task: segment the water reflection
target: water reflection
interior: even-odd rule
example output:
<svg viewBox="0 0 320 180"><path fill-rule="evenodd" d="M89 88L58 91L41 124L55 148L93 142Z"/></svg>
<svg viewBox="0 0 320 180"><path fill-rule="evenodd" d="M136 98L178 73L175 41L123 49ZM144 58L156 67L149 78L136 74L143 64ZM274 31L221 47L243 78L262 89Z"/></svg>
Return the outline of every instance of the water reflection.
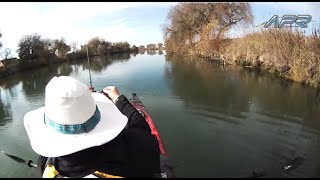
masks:
<svg viewBox="0 0 320 180"><path fill-rule="evenodd" d="M12 121L12 117L10 101L4 98L10 97L11 99L16 97L17 93L21 93L20 89L17 88L18 84L22 83L21 84L22 93L29 102L37 101L37 97L43 97L45 91L45 87L48 82L55 76L60 76L64 75L67 76L74 72L76 75L83 70L88 70L89 66L88 67L87 59L80 60L58 64L54 64L49 66L39 68L35 70L27 71L15 74L6 78L1 79L0 82L1 93L0 100L0 126L3 126ZM106 69L110 65L114 63L127 61L131 58L129 53L120 53L114 55L91 57L90 60L90 67L93 72L100 72ZM8 93L10 94L3 94Z"/></svg>
<svg viewBox="0 0 320 180"><path fill-rule="evenodd" d="M260 170L280 164L296 157L306 159L305 164L295 170L295 174L283 172L279 174L271 174L271 177L311 177L318 174L316 170L320 163L319 161L315 162L314 158L320 148L319 138L320 134L320 109L319 94L316 90L266 74L259 74L236 67L221 68L206 62L188 60L176 55L167 55L165 57L168 63L164 70L166 79L174 94L182 99L184 105L194 122L193 127L183 126L190 131L198 124L205 123L209 132L215 132L215 136L210 136L211 141L219 151L215 151L215 155L211 154L211 160L220 164L212 168L216 170L213 174L225 176L225 169L231 169L236 174L243 174L245 169L237 169L236 165L232 168L231 165L223 165L230 160L228 157L242 161L248 161L252 167ZM209 149L213 147L193 142L195 146ZM211 163L199 154L198 158L204 163ZM193 169L186 164L183 169ZM210 177L211 172L205 171ZM181 155L181 159L188 158Z"/></svg>
<svg viewBox="0 0 320 180"><path fill-rule="evenodd" d="M104 56L100 56L90 57L90 63L90 67L93 72L100 72L106 70L108 66L114 63L123 62L125 62L129 60L130 58L130 53L118 53L116 54L108 55ZM83 63L82 61L78 61L78 63L80 63L84 65L83 66L83 70L89 69L89 64L87 63L84 64Z"/></svg>
<svg viewBox="0 0 320 180"><path fill-rule="evenodd" d="M208 107L214 107L218 109L238 108L239 111L247 111L249 107L248 101L250 98L247 93L241 94L242 92L237 89L238 83L237 76L230 74L226 75L219 73L219 69L215 68L210 64L199 62L184 61L178 56L165 56L167 61L171 61L171 69L167 69L166 74L172 81L171 85L174 93L184 99L186 105L202 105Z"/></svg>
<svg viewBox="0 0 320 180"><path fill-rule="evenodd" d="M17 93L21 93L20 91L18 92L17 85L21 83L22 87L22 92L25 96L25 97L28 101L32 101L34 100L34 96L40 94L44 94L45 87L47 83L52 77L62 75L69 75L72 71L72 69L69 64L65 63L64 64L54 65L49 66L40 68L36 70L34 70L18 73L9 77L5 78L0 81L0 85L2 89L2 91L10 93L10 98L15 98L17 95ZM7 106L3 105L2 108L6 108L6 107ZM1 118L5 117L9 117L7 116L0 116ZM0 101L3 103L3 99Z"/></svg>
<svg viewBox="0 0 320 180"><path fill-rule="evenodd" d="M0 91L2 88L2 90L6 89L7 91L8 93L9 91L10 96L14 98L17 96L17 92L15 87L19 84L20 81L6 81L6 83L4 83L4 81L5 80L1 81L0 82L3 82L2 84L0 83Z"/></svg>
<svg viewBox="0 0 320 180"><path fill-rule="evenodd" d="M149 55L153 55L157 54L156 51L157 50L147 50L147 54Z"/></svg>
<svg viewBox="0 0 320 180"><path fill-rule="evenodd" d="M139 50L139 52L138 53L142 55L144 54L153 55L157 55L155 54L162 55L163 53L163 51L161 50L156 50L147 49L143 50Z"/></svg>
<svg viewBox="0 0 320 180"><path fill-rule="evenodd" d="M135 58L129 54L119 54L115 56L90 57L90 66L93 73L94 83L97 90L107 84L117 84L125 95L137 91L150 111L161 134L175 168L178 177L244 177L248 175L254 170L267 170L293 158L297 156L302 156L305 163L290 174L281 174L281 176L296 177L315 177L320 175L318 169L320 162L317 158L320 147L320 128L318 118L320 114L319 105L319 96L315 90L268 75L258 74L234 67L227 66L223 68L205 62L188 60L178 56L162 55L163 52L158 51L152 56L138 54ZM1 91L0 110L1 142L8 146L10 141L19 140L27 153L33 153L24 131L22 121L24 113L39 106L43 105L45 85L54 75L67 75L78 78L84 82L88 80L88 62L85 58L69 62L22 73L0 80ZM5 160L0 167L8 167L0 176L6 176L15 177L18 170L14 163L8 166ZM5 124L17 125L3 130ZM28 155L21 153L22 157L28 157ZM13 116L16 120L11 123ZM15 146L12 146L10 150L14 150Z"/></svg>
<svg viewBox="0 0 320 180"><path fill-rule="evenodd" d="M72 69L69 64L65 63L64 64L52 66L45 67L40 69L36 71L25 73L24 72L23 77L20 76L22 83L23 92L28 100L33 100L33 96L35 95L42 94L44 93L46 84L55 76L63 75L68 76L72 71Z"/></svg>
<svg viewBox="0 0 320 180"><path fill-rule="evenodd" d="M2 97L2 92L0 95L0 126L4 126L8 123L12 121L12 116L11 107L9 103L4 102L4 97Z"/></svg>
<svg viewBox="0 0 320 180"><path fill-rule="evenodd" d="M239 113L251 111L283 118L294 121L297 119L303 119L315 123L320 129L320 122L316 121L320 115L320 108L319 93L315 90L311 88L305 88L297 83L292 83L282 79L268 75L259 74L235 67L229 67L227 70L218 68L213 64L209 64L205 62L183 60L182 57L171 55L166 55L166 61L171 61L171 67L166 69L165 75L172 79L170 83L175 94L179 96L185 100L186 104L199 105L211 107L215 107L219 109L228 109ZM301 118L294 118L294 116L299 117Z"/></svg>
<svg viewBox="0 0 320 180"><path fill-rule="evenodd" d="M82 70L89 70L89 64L87 63L87 59L77 60L78 61L67 62L60 64L48 66L40 68L35 71L28 71L16 74L7 78L1 80L0 83L1 88L9 90L9 91L14 98L15 89L16 85L22 82L22 86L23 92L26 96L26 98L30 97L31 98L36 94L40 94L44 93L45 87L46 85L52 77L65 75L66 76L70 75L74 71L79 74L79 69L82 68ZM90 67L93 72L100 72L104 70L110 65L114 63L121 62L127 62L130 58L130 53L120 53L112 55L104 56L98 56L90 58Z"/></svg>
<svg viewBox="0 0 320 180"><path fill-rule="evenodd" d="M132 54L135 58L138 53L139 55L138 51L133 51Z"/></svg>

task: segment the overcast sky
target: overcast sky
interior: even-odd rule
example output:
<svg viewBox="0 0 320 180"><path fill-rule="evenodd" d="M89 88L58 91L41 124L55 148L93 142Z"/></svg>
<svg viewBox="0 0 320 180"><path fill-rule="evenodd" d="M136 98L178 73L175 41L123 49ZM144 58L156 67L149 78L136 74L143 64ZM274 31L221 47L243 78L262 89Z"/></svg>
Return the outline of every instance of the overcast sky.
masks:
<svg viewBox="0 0 320 180"><path fill-rule="evenodd" d="M10 48L15 55L19 40L25 35L36 33L41 35L44 38L49 38L54 39L64 37L68 43L75 41L79 43L83 43L95 36L98 36L112 42L121 41L126 41L137 46L152 43L163 42L161 30L161 26L165 21L166 16L170 8L177 3L173 2L100 2L76 2L72 3L56 2L0 2L0 30L3 36L0 41L3 43L3 48ZM313 20L309 25L308 30L315 26L319 27L320 3L286 2L281 3L265 2L251 3L253 12L255 19L253 24L257 25L267 21L274 15L295 14L293 15L306 14L312 15ZM241 34L236 28L231 34L235 36Z"/></svg>

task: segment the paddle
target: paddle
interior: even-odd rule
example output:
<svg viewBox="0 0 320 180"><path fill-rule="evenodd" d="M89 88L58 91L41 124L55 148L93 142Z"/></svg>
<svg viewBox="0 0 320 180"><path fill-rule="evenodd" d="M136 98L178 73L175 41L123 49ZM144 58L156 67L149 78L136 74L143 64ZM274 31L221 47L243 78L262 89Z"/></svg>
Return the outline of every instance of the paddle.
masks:
<svg viewBox="0 0 320 180"><path fill-rule="evenodd" d="M33 163L33 161L31 160L27 161L16 156L8 154L3 151L1 151L1 152L10 158L19 163L27 164L29 167L37 167L37 165Z"/></svg>
<svg viewBox="0 0 320 180"><path fill-rule="evenodd" d="M290 171L297 168L298 167L302 164L303 164L304 159L301 157L297 157L287 163L283 166L280 167L282 168L274 168L269 170L269 172L267 171L257 172L253 171L251 176L245 177L246 178L256 178L266 176L270 174L275 171Z"/></svg>

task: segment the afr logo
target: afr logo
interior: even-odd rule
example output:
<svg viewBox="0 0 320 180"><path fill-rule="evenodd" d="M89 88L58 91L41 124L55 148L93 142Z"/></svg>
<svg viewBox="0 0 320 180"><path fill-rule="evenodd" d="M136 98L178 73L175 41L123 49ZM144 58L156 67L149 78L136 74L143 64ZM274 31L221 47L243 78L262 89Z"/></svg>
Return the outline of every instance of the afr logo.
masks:
<svg viewBox="0 0 320 180"><path fill-rule="evenodd" d="M274 28L282 28L286 25L293 27L297 27L306 28L309 26L307 24L312 21L312 16L310 15L297 15L299 16L293 15L283 15L280 22L279 21L280 17L279 19L278 15L274 15L269 21L264 24L264 28L266 28L270 27L271 24L274 24ZM295 25L291 26L293 25L291 24L297 24Z"/></svg>

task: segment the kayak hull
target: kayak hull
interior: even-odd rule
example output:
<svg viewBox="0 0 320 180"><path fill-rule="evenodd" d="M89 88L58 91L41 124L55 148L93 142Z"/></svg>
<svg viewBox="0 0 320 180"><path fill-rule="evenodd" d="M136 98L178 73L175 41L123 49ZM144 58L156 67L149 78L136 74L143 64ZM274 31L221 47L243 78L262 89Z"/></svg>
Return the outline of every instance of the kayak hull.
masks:
<svg viewBox="0 0 320 180"><path fill-rule="evenodd" d="M164 178L175 178L173 170L173 167L167 154L165 149L160 135L149 113L148 113L146 108L139 98L136 93L132 93L132 98L129 99L130 103L143 115L151 130L151 134L152 134L157 138L159 146L160 154L160 163L161 177Z"/></svg>

